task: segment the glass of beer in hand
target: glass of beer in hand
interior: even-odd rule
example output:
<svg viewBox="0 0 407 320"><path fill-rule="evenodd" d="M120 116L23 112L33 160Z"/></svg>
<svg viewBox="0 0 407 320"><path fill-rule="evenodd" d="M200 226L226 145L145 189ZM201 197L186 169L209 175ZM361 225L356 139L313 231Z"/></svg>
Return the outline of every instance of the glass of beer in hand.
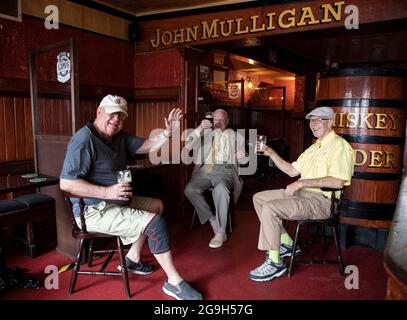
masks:
<svg viewBox="0 0 407 320"><path fill-rule="evenodd" d="M117 176L117 182L120 183L131 183L132 181L131 171L127 169L128 170L124 170L118 171Z"/></svg>
<svg viewBox="0 0 407 320"><path fill-rule="evenodd" d="M257 153L257 154L262 155L264 154L264 149L266 145L267 140L267 136L263 135L257 135L256 147Z"/></svg>
<svg viewBox="0 0 407 320"><path fill-rule="evenodd" d="M213 112L211 111L207 111L209 112L205 112L205 119L210 121L212 124L213 126Z"/></svg>

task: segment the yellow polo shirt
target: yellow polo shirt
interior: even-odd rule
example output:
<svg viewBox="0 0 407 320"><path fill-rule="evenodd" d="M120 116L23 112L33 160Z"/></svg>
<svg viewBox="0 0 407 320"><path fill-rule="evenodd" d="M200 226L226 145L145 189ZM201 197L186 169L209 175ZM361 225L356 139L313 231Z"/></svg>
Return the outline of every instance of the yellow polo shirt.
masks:
<svg viewBox="0 0 407 320"><path fill-rule="evenodd" d="M329 176L340 179L345 181L344 186L350 185L352 176L354 171L354 165L353 152L352 148L348 142L337 134L332 130L326 137L321 140L319 139L301 154L298 159L294 162L292 164L301 175L301 179L312 179L321 178ZM305 188L304 190L316 192L322 192L325 196L330 197L332 192L324 192L317 188Z"/></svg>

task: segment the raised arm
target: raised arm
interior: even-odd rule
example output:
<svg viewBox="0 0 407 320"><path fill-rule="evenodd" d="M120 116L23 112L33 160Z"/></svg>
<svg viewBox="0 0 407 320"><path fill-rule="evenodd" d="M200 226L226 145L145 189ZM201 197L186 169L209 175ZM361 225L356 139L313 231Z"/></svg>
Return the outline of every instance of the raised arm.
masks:
<svg viewBox="0 0 407 320"><path fill-rule="evenodd" d="M294 177L300 175L300 171L299 173L292 164L288 162L283 159L271 148L265 145L264 150L264 154L270 157L277 167L282 171L291 177Z"/></svg>
<svg viewBox="0 0 407 320"><path fill-rule="evenodd" d="M140 154L152 152L159 150L168 140L172 135L174 131L180 127L180 120L183 116L181 108L173 108L170 112L167 118L164 118L165 125L165 129L162 133L157 135L153 138L146 139L141 147L137 150L136 154Z"/></svg>
<svg viewBox="0 0 407 320"><path fill-rule="evenodd" d="M204 119L203 119L198 127L191 132L186 139L185 148L188 150L192 150L195 144L198 140L200 140L202 133L206 129L212 128L212 124L211 121Z"/></svg>

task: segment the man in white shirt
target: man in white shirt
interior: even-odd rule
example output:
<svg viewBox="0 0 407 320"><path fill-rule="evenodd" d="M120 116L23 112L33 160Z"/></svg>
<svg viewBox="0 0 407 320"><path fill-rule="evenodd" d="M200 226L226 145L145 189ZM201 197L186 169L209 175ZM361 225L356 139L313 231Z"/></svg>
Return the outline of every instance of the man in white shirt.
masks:
<svg viewBox="0 0 407 320"><path fill-rule="evenodd" d="M197 149L195 160L195 166L191 180L185 188L185 194L195 208L202 225L209 220L214 232L214 236L209 243L209 247L214 248L220 248L227 239L226 230L228 211L230 200L230 192L234 192L234 199L236 203L240 194L243 183L238 173L238 162L242 163L245 156L244 141L244 137L228 127L228 115L226 111L222 109L218 109L213 114L213 124L207 119L202 120L201 124L188 136L185 148L188 150ZM213 187L212 195L216 210L215 215L204 197L205 192Z"/></svg>

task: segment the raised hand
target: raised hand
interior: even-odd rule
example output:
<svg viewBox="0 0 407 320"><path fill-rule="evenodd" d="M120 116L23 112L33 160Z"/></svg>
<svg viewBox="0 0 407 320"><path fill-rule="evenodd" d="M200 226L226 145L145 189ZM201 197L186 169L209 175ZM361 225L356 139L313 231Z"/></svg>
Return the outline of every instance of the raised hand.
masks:
<svg viewBox="0 0 407 320"><path fill-rule="evenodd" d="M180 119L183 117L182 110L181 108L175 108L171 110L167 118L164 118L165 124L165 131L167 136L171 136L173 131L175 131L180 125Z"/></svg>

